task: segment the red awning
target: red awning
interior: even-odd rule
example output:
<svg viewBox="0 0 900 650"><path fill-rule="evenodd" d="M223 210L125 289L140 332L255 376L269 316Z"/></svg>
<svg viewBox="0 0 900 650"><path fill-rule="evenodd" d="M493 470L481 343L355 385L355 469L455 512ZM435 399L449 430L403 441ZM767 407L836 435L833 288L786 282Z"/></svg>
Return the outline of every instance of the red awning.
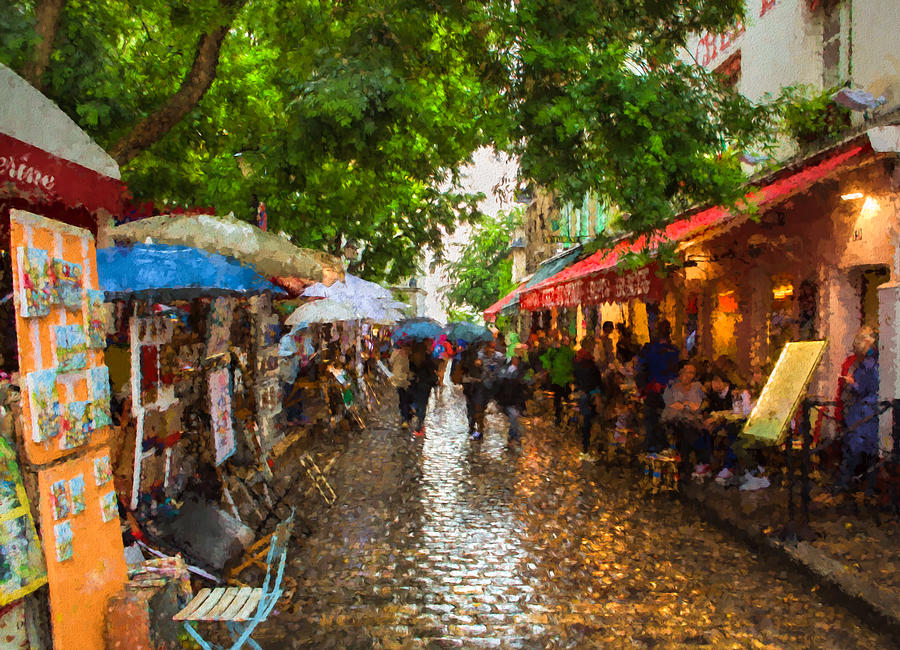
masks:
<svg viewBox="0 0 900 650"><path fill-rule="evenodd" d="M621 272L613 270L627 253L656 249L661 243L682 241L699 234L710 227L725 222L735 216L726 208L715 206L674 221L655 233L620 242L610 249L600 251L523 292L519 302L523 309L534 311L555 307L573 307L579 304L597 304L601 302L620 302L636 298L654 298L659 286L655 273L643 269ZM849 147L799 171L786 175L765 185L757 191L747 195L747 200L763 209L806 189L825 178L846 163L872 150L868 143Z"/></svg>
<svg viewBox="0 0 900 650"><path fill-rule="evenodd" d="M491 322L495 321L501 310L513 300L525 287L527 280L526 280L508 294L483 311L483 315L486 321Z"/></svg>
<svg viewBox="0 0 900 650"><path fill-rule="evenodd" d="M36 205L60 203L71 209L84 208L93 214L102 208L111 215L121 214L126 188L122 182L57 156L6 134L0 132L0 198L23 198Z"/></svg>

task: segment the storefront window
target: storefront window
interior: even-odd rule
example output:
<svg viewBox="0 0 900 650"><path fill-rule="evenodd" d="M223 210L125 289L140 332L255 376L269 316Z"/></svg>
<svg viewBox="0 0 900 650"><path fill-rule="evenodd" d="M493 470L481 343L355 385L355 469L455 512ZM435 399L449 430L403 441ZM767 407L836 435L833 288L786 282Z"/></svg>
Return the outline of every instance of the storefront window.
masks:
<svg viewBox="0 0 900 650"><path fill-rule="evenodd" d="M882 266L864 271L862 275L861 298L861 325L868 326L877 329L879 325L878 310L878 286L890 280L890 272L887 266Z"/></svg>
<svg viewBox="0 0 900 650"><path fill-rule="evenodd" d="M795 313L796 307L796 301L795 290L792 278L788 276L774 276L772 280L772 299L768 322L768 349L770 362L777 359L785 344L797 338Z"/></svg>

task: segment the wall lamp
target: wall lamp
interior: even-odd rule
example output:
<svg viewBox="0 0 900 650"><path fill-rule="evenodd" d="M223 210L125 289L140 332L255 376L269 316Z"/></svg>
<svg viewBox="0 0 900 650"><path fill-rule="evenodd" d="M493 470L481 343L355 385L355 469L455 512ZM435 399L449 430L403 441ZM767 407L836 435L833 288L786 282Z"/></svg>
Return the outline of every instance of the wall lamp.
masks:
<svg viewBox="0 0 900 650"><path fill-rule="evenodd" d="M852 200L862 199L865 195L861 192L852 192L850 193L841 194L841 199L845 201Z"/></svg>

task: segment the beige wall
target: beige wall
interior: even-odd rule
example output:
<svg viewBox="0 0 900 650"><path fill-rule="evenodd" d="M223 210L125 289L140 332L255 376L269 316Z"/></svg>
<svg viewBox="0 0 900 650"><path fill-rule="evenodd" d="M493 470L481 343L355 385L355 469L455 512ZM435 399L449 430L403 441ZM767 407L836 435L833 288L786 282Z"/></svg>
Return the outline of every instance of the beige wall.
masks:
<svg viewBox="0 0 900 650"><path fill-rule="evenodd" d="M896 0L853 0L852 5L853 23L853 33L852 78L853 85L873 93L876 97L885 94L887 101L886 107L900 106L900 50L897 46L900 29L900 2Z"/></svg>

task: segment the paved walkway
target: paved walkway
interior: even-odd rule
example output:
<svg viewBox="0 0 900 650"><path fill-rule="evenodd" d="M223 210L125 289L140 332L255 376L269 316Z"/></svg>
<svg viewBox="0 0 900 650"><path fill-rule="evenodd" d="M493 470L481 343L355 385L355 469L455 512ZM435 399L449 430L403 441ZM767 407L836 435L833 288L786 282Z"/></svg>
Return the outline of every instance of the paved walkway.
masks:
<svg viewBox="0 0 900 650"><path fill-rule="evenodd" d="M540 418L527 419L522 444L512 449L505 447L505 419L493 416L484 443L467 440L462 399L456 389L447 389L442 400L433 400L424 441L397 430L395 417L351 437L328 475L339 497L330 510L312 502L296 506L311 518L313 535L298 538L290 553L290 573L298 582L292 608L272 617L256 636L265 648L478 647L620 647L855 648L893 647L895 640L870 629L846 610L818 600L815 585L751 553L746 546L701 520L676 499L642 497L629 471L579 463L576 435L559 433Z"/></svg>

